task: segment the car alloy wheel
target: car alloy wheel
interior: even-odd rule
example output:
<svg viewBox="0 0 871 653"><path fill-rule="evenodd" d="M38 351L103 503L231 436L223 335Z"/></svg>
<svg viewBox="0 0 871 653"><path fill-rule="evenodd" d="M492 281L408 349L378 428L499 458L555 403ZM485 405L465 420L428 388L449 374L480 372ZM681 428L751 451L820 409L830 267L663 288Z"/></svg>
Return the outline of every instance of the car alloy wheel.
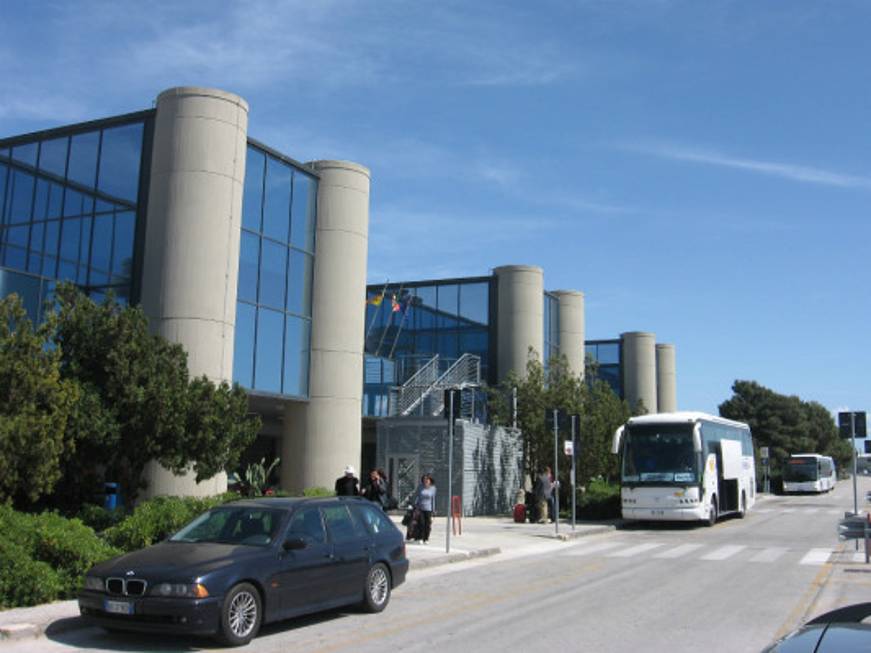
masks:
<svg viewBox="0 0 871 653"><path fill-rule="evenodd" d="M228 645L237 646L246 644L257 634L261 621L261 606L259 594L253 586L247 583L242 583L232 588L226 597L224 603L221 624L221 637Z"/></svg>
<svg viewBox="0 0 871 653"><path fill-rule="evenodd" d="M389 572L383 563L377 563L371 567L367 576L364 592L364 608L370 612L379 612L383 610L389 601L391 588Z"/></svg>

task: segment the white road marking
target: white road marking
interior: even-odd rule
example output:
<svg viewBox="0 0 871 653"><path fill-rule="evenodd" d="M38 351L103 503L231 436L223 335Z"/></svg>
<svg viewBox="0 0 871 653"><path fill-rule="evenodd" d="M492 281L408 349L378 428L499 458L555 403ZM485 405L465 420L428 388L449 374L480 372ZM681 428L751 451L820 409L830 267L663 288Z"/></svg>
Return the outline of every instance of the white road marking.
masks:
<svg viewBox="0 0 871 653"><path fill-rule="evenodd" d="M604 542L596 544L584 546L572 549L565 552L565 555L576 556L582 556L620 547L625 546L625 542Z"/></svg>
<svg viewBox="0 0 871 653"><path fill-rule="evenodd" d="M744 545L727 545L719 548L699 558L703 560L715 561L724 560L736 554L747 547Z"/></svg>
<svg viewBox="0 0 871 653"><path fill-rule="evenodd" d="M831 549L816 548L811 550L801 559L800 564L805 565L821 565L827 563L832 553Z"/></svg>
<svg viewBox="0 0 871 653"><path fill-rule="evenodd" d="M796 512L797 509L795 508L783 508L779 510L779 512L784 513L792 513Z"/></svg>
<svg viewBox="0 0 871 653"><path fill-rule="evenodd" d="M765 563L769 562L773 562L780 558L788 549L784 547L767 547L749 559L750 562L761 562Z"/></svg>
<svg viewBox="0 0 871 653"><path fill-rule="evenodd" d="M626 557L624 558L632 557L659 547L664 545L661 543L645 543L647 544L642 544L609 554L609 557Z"/></svg>
<svg viewBox="0 0 871 653"><path fill-rule="evenodd" d="M684 544L674 548L658 553L653 557L658 558L662 558L669 559L681 557L698 549L703 547L701 544Z"/></svg>
<svg viewBox="0 0 871 653"><path fill-rule="evenodd" d="M812 514L818 512L819 508L808 508L803 511L805 515L806 514Z"/></svg>

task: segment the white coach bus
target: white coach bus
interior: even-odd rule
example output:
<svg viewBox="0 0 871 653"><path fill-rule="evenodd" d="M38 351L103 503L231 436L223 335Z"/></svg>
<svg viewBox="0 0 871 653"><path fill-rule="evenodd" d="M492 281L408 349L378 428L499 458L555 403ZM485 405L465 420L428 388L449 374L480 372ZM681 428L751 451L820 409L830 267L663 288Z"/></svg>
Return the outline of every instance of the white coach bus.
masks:
<svg viewBox="0 0 871 653"><path fill-rule="evenodd" d="M756 488L754 451L750 429L746 424L698 412L676 412L633 417L614 433L612 454L622 453L621 468L621 497L623 518L633 520L668 520L685 521L700 520L712 526L721 514L736 513L742 518L755 502Z"/></svg>
<svg viewBox="0 0 871 653"><path fill-rule="evenodd" d="M836 480L836 473L833 458L816 454L793 454L784 465L783 476L783 493L798 492L815 492L819 493L831 491L835 486Z"/></svg>

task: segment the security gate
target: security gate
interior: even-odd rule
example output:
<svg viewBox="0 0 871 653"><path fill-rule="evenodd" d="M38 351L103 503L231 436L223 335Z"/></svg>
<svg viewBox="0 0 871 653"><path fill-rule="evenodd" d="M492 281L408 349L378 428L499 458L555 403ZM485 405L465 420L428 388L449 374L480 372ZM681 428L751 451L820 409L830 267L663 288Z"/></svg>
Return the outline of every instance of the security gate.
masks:
<svg viewBox="0 0 871 653"><path fill-rule="evenodd" d="M409 504L412 497L417 488L419 481L419 454L393 454L388 456L388 466L387 473L390 480L390 494L397 499L400 507L404 507Z"/></svg>

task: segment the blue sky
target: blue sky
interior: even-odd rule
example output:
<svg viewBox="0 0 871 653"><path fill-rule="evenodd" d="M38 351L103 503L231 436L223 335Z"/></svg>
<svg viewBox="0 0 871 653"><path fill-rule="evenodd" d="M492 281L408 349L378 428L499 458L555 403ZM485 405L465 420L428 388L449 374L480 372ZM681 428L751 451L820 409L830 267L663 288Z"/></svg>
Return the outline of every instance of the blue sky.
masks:
<svg viewBox="0 0 871 653"><path fill-rule="evenodd" d="M679 407L715 412L736 378L753 379L779 392L819 401L831 409L871 409L867 375L871 362L866 244L871 240L871 129L871 2L643 1L431 2L325 0L278 3L3 2L0 26L0 136L146 108L161 90L176 85L209 85L237 92L251 102L250 135L300 160L335 158L355 160L372 168L369 281L480 275L501 264L527 263L544 266L547 289L576 288L586 293L587 338L608 338L629 330L651 331L677 347Z"/></svg>

